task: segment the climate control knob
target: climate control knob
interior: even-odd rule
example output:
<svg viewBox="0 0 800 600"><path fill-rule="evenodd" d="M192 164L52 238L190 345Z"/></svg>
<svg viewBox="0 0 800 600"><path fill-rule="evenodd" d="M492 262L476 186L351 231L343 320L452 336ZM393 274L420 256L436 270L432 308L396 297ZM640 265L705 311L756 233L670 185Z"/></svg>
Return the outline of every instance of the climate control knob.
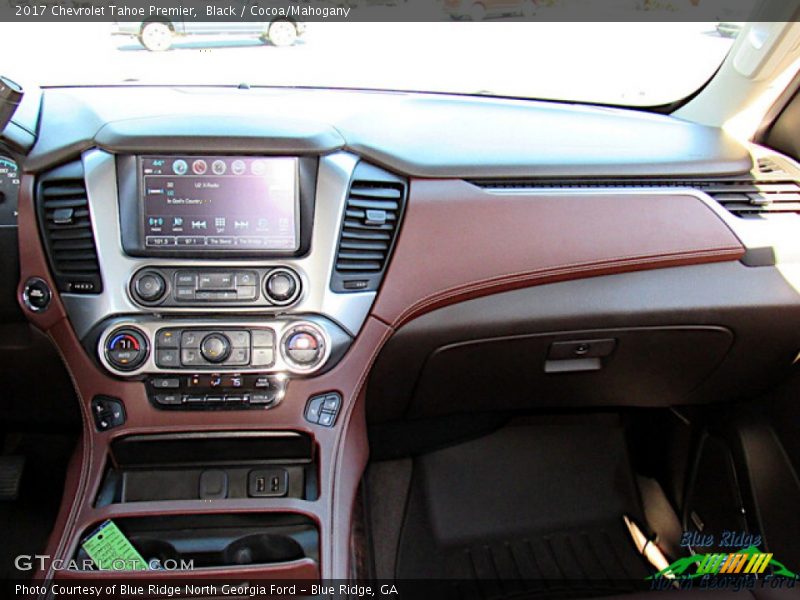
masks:
<svg viewBox="0 0 800 600"><path fill-rule="evenodd" d="M268 275L265 281L265 294L272 303L278 305L286 305L291 303L296 299L299 294L300 288L300 282L298 277L293 271L286 269L274 269Z"/></svg>
<svg viewBox="0 0 800 600"><path fill-rule="evenodd" d="M134 277L131 288L133 294L138 301L147 304L157 302L164 297L167 288L166 283L162 275L154 271L142 271Z"/></svg>
<svg viewBox="0 0 800 600"><path fill-rule="evenodd" d="M132 371L142 365L148 356L148 345L146 336L139 330L131 327L125 327L114 331L107 337L105 345L105 356L109 364L121 371Z"/></svg>
<svg viewBox="0 0 800 600"><path fill-rule="evenodd" d="M318 366L323 358L325 349L325 342L321 333L313 326L306 324L302 324L291 328L283 337L282 346L284 357L292 366L301 370L310 370Z"/></svg>
<svg viewBox="0 0 800 600"><path fill-rule="evenodd" d="M212 363L220 363L226 360L229 356L231 352L231 344L229 339L226 335L219 333L211 333L203 338L200 345L200 351L203 357L208 361Z"/></svg>

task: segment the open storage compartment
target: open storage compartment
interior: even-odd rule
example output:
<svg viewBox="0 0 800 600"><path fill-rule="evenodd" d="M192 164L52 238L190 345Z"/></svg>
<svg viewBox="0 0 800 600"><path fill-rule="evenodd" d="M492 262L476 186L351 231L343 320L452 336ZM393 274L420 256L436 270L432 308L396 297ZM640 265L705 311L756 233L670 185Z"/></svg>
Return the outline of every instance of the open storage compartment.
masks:
<svg viewBox="0 0 800 600"><path fill-rule="evenodd" d="M117 503L187 500L217 500L247 498L291 498L314 500L318 497L315 446L309 435L293 432L215 432L211 433L196 433L130 436L112 442L109 463L95 505L99 507Z"/></svg>
<svg viewBox="0 0 800 600"><path fill-rule="evenodd" d="M139 552L148 564L190 569L240 566L268 566L308 559L319 562L319 535L315 523L308 516L286 513L240 513L236 514L205 514L128 517L115 518L114 522ZM86 565L91 560L80 546L75 556L78 566ZM82 539L91 534L93 529L84 530Z"/></svg>

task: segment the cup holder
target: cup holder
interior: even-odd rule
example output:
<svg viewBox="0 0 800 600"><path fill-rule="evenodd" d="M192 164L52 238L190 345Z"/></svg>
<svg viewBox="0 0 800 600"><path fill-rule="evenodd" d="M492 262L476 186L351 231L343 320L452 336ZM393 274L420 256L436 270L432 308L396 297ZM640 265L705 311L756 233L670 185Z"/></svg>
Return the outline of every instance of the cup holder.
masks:
<svg viewBox="0 0 800 600"><path fill-rule="evenodd" d="M212 568L257 565L273 565L306 559L319 563L319 533L316 525L308 516L282 513L259 513L231 514L212 514L158 515L117 518L115 522L152 569L171 568L182 570L194 568ZM90 568L92 563L81 546L76 553L79 558L85 558ZM96 529L95 525L86 530L87 534Z"/></svg>
<svg viewBox="0 0 800 600"><path fill-rule="evenodd" d="M172 561L179 562L181 558L180 554L172 544L166 541L157 539L132 537L131 541L135 548L136 548L149 566L154 563L163 565L167 561Z"/></svg>
<svg viewBox="0 0 800 600"><path fill-rule="evenodd" d="M301 545L291 537L271 534L253 534L236 540L226 546L223 552L224 563L231 565L242 565L286 562L303 558L305 554Z"/></svg>

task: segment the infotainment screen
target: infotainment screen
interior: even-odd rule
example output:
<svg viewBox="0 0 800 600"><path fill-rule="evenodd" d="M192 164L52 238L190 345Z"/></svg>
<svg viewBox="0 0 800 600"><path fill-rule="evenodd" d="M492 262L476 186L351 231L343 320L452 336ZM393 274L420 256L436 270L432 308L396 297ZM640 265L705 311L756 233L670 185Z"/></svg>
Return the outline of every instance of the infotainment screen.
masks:
<svg viewBox="0 0 800 600"><path fill-rule="evenodd" d="M297 158L232 156L144 156L139 158L140 188L143 223L144 247L150 250L181 251L234 251L240 253L250 251L290 253L299 249L299 194Z"/></svg>

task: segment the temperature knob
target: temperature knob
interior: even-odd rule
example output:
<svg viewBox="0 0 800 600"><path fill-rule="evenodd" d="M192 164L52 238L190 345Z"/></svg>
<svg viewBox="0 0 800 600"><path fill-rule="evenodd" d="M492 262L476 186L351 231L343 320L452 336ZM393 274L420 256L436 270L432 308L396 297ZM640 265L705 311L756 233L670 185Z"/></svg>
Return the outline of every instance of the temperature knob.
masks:
<svg viewBox="0 0 800 600"><path fill-rule="evenodd" d="M322 360L325 352L325 341L320 331L314 326L307 324L301 324L290 329L283 337L282 348L284 357L294 368L304 371L308 371L317 367Z"/></svg>
<svg viewBox="0 0 800 600"><path fill-rule="evenodd" d="M146 360L148 353L147 339L143 333L137 329L127 327L116 330L108 336L105 346L105 355L108 362L115 368L122 371L131 371L136 369Z"/></svg>

